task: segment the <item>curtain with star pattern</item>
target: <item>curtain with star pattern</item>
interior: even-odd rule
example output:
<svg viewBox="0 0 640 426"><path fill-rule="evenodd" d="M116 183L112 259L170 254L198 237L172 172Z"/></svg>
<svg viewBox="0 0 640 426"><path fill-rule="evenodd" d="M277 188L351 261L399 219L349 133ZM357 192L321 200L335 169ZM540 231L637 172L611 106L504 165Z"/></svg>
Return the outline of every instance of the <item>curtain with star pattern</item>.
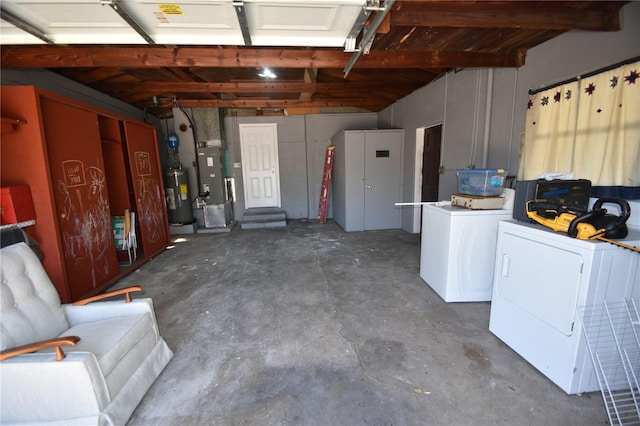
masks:
<svg viewBox="0 0 640 426"><path fill-rule="evenodd" d="M575 81L534 94L530 97L527 112L525 130L525 140L522 148L520 174L527 180L547 172L568 173L573 170L573 164L576 122L578 114L579 81Z"/></svg>
<svg viewBox="0 0 640 426"><path fill-rule="evenodd" d="M530 96L526 118L525 132L518 179L530 180L544 173L574 173L574 178L589 179L593 186L640 186L640 62L635 62L548 89Z"/></svg>

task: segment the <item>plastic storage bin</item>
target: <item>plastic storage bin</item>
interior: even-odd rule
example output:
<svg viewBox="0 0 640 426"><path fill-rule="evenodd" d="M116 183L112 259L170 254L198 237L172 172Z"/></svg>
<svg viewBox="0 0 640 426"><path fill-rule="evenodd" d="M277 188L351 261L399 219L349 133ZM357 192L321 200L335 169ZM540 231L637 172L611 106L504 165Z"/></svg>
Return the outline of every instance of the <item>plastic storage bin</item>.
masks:
<svg viewBox="0 0 640 426"><path fill-rule="evenodd" d="M458 193L463 194L477 196L500 196L503 192L507 172L503 169L461 169L457 171L457 177Z"/></svg>
<svg viewBox="0 0 640 426"><path fill-rule="evenodd" d="M125 221L124 216L114 216L111 218L112 222L112 226L115 244L117 250L123 250L125 246L125 237L126 239L125 230Z"/></svg>

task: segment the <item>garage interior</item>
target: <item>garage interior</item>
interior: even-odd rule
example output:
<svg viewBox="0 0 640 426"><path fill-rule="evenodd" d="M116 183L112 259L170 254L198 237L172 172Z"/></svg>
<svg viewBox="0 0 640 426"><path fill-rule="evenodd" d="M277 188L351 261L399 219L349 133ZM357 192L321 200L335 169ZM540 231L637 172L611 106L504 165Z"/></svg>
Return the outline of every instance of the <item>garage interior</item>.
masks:
<svg viewBox="0 0 640 426"><path fill-rule="evenodd" d="M229 151L226 174L235 175L239 196L233 208L238 221L248 212L241 198L240 154L238 125L278 122L285 184L282 208L287 214L286 228L244 229L238 225L221 232L172 233L168 247L112 286L143 285L142 297L152 297L160 330L175 356L130 418L128 425L287 425L490 425L608 425L607 411L598 392L569 396L489 331L490 302L446 303L420 278L420 209L404 209L399 229L345 233L332 219L320 224L316 219L324 153L333 135L346 128L404 128L402 184L396 201L415 201L416 149L422 129L452 117L465 117L442 138L446 151L437 199L447 199L455 187L455 169L468 166L466 142L454 129L474 128L470 139L479 140L489 127L498 145L490 145L481 168L507 165L516 172L521 134L518 122L525 110L528 82L541 86L639 54L635 37L640 26L640 4L624 1L521 1L259 0L198 2L118 1L85 2L5 0L0 8L2 85L35 85L155 126L163 169L168 163L167 139L181 123L175 114L186 111L205 120L215 117L217 135ZM569 48L618 34L626 44L619 53L595 43L594 52L569 52ZM483 106L490 90L489 80L497 92L508 86L515 93L496 98L490 127ZM189 166L196 161L196 152L181 147L182 161ZM597 58L571 68L572 54ZM202 192L195 174L189 178L192 195ZM553 53L568 58L555 73ZM444 93L444 113L431 114ZM493 122L504 128L504 137Z"/></svg>

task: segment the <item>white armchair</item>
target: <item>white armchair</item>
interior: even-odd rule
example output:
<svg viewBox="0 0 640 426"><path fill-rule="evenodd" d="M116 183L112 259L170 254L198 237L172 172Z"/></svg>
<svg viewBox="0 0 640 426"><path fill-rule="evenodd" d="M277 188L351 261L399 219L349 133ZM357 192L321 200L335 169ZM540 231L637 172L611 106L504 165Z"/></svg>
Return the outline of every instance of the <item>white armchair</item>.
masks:
<svg viewBox="0 0 640 426"><path fill-rule="evenodd" d="M160 336L151 299L147 298L128 301L96 301L100 296L73 305L60 303L59 296L35 254L25 243L18 243L0 250L0 424L124 425L151 385L174 355ZM126 294L142 288L132 287L106 295Z"/></svg>

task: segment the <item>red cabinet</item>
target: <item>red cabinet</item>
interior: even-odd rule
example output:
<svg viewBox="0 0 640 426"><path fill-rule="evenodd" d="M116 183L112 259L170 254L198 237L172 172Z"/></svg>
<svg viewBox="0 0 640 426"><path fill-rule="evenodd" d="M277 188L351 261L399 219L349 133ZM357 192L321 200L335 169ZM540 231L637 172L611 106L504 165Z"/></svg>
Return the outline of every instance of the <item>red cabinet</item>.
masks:
<svg viewBox="0 0 640 426"><path fill-rule="evenodd" d="M1 86L2 115L23 122L9 133L4 134L0 142L0 169L2 186L27 185L31 191L36 217L35 225L26 230L38 242L44 257L43 264L64 302L72 301L98 293L115 283L119 278L136 269L140 263L162 251L169 243L168 223L164 201L156 135L153 127L29 86ZM126 209L135 212L139 220L137 228L138 251L135 263L119 262L112 226L112 216L123 216Z"/></svg>
<svg viewBox="0 0 640 426"><path fill-rule="evenodd" d="M152 255L164 249L167 245L168 236L167 219L165 204L163 183L159 159L157 153L157 142L155 132L152 128L133 122L125 122L124 127L128 157L133 185L133 191L137 208L137 222L139 226L142 246L145 253Z"/></svg>
<svg viewBox="0 0 640 426"><path fill-rule="evenodd" d="M105 176L97 114L41 96L41 108L50 168L50 176L52 183L64 261L66 267L70 292L73 300L81 298L115 277L118 273L118 265L111 223L111 212L109 208L108 186Z"/></svg>

